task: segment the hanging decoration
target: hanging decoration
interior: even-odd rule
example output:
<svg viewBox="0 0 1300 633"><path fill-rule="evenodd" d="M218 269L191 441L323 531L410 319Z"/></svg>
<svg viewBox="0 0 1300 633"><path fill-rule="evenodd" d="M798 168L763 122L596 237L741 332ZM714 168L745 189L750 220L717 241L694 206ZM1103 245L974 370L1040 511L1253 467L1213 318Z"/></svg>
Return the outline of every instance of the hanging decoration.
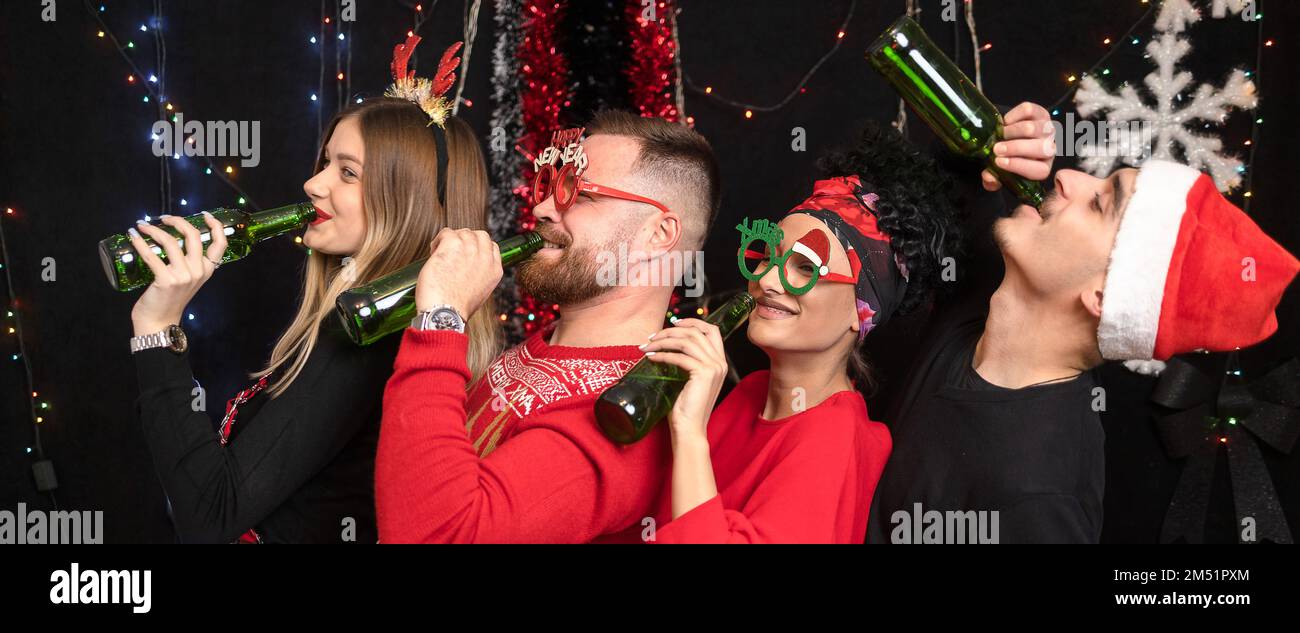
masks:
<svg viewBox="0 0 1300 633"><path fill-rule="evenodd" d="M1175 148L1180 147L1183 162L1212 176L1221 191L1227 192L1240 185L1245 167L1240 159L1223 153L1223 140L1219 137L1195 133L1191 127L1198 122L1223 125L1232 109L1254 110L1258 102L1255 85L1242 69L1233 70L1222 89L1203 83L1196 86L1189 102L1183 97L1195 80L1190 72L1179 70L1179 63L1191 50L1191 41L1184 36L1187 26L1200 20L1199 12L1191 0L1165 0L1156 19L1156 36L1145 49L1157 68L1143 80L1150 93L1150 98L1144 98L1135 87L1126 83L1116 95L1105 89L1094 75L1083 76L1074 98L1079 113L1086 117L1105 113L1107 121L1138 124L1120 126L1116 146L1123 151L1093 151L1082 160L1082 168L1100 177L1109 174L1120 160L1135 166L1149 158L1176 160Z"/></svg>
<svg viewBox="0 0 1300 633"><path fill-rule="evenodd" d="M1239 542L1261 542L1292 543L1291 533L1257 441L1284 455L1290 454L1300 434L1300 361L1292 359L1249 384L1239 367L1236 351L1226 354L1195 354L1171 358L1150 399L1173 412L1157 419L1157 426L1168 456L1186 461L1166 514L1160 537L1162 544L1182 540L1191 543L1202 543L1216 463L1220 450L1226 450Z"/></svg>
<svg viewBox="0 0 1300 633"><path fill-rule="evenodd" d="M658 117L671 121L681 120L682 114L678 102L678 75L676 61L678 50L674 35L677 10L675 0L658 0L652 7L646 7L639 3L627 3L625 10L630 34L631 58L625 72L629 85L628 89L633 103L642 116Z"/></svg>

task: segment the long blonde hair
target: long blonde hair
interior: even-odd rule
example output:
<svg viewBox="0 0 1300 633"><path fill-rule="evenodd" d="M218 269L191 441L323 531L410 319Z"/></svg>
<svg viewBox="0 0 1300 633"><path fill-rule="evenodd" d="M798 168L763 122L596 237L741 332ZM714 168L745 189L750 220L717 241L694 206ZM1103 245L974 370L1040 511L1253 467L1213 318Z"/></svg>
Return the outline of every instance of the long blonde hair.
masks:
<svg viewBox="0 0 1300 633"><path fill-rule="evenodd" d="M345 274L342 257L313 251L306 262L302 300L294 318L277 342L264 369L251 375L257 379L284 368L283 375L273 381L268 392L273 398L281 394L301 372L316 343L322 322L334 317L335 300L343 290L370 282L428 255L429 243L442 227L486 229L487 176L479 143L471 128L459 118L449 117L445 126L447 160L446 207L438 201L438 178L434 131L427 129L428 117L412 102L387 97L371 99L336 114L326 129L313 173L322 171L324 149L340 120L355 116L360 128L365 150L365 165L361 185L367 229L364 241ZM501 334L491 301L468 318L466 333L469 337L467 363L475 379L482 374L501 348Z"/></svg>

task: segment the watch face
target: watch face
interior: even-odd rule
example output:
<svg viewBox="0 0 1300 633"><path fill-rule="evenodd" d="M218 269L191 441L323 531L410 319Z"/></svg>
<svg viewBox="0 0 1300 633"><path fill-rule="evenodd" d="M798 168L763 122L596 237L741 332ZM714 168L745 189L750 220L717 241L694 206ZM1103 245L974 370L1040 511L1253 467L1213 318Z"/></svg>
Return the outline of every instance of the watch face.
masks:
<svg viewBox="0 0 1300 633"><path fill-rule="evenodd" d="M187 338L182 328L178 325L171 325L168 329L168 336L170 340L168 347L169 350L177 354L181 354L185 352L187 348Z"/></svg>
<svg viewBox="0 0 1300 633"><path fill-rule="evenodd" d="M460 330L462 326L462 321L458 314L453 310L445 308L435 310L431 316L431 320L438 325L439 329Z"/></svg>
<svg viewBox="0 0 1300 633"><path fill-rule="evenodd" d="M457 323L457 319L450 311L444 310L439 310L432 315L434 321L442 328L454 328Z"/></svg>

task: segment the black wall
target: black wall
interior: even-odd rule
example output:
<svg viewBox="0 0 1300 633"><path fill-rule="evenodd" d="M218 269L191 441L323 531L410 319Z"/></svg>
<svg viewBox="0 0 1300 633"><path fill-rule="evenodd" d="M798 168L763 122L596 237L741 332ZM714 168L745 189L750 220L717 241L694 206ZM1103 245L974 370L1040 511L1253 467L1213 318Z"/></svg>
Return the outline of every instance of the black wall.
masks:
<svg viewBox="0 0 1300 633"><path fill-rule="evenodd" d="M159 169L148 134L157 112L125 78L132 73L79 1L58 2L56 23L41 22L39 1L5 1L0 9L0 205L19 212L3 219L36 387L53 406L43 427L44 449L58 470L60 507L105 510L109 542L170 541L171 530L133 410L136 387L126 342L133 296L109 291L93 246L145 214L159 214ZM335 109L334 42L330 42L324 91L312 102L319 78L318 2L189 1L164 1L168 93L189 119L262 121L262 164L234 175L253 203L263 208L300 200L317 143L318 109L326 120ZM725 207L707 247L706 269L715 290L741 286L731 256L738 219L781 213L810 192L816 155L850 141L863 121L893 119L898 99L861 59L867 43L903 10L903 1L860 1L841 48L788 107L746 120L738 110L689 92L686 109L721 157ZM680 20L683 66L694 82L729 98L755 103L775 103L831 45L849 4L845 0L768 2L685 1ZM983 57L984 90L995 102L1011 105L1026 99L1051 106L1067 92L1066 75L1081 72L1104 54L1103 37L1118 38L1147 8L1135 0L983 0L976 4L979 38L994 45ZM285 239L263 246L251 260L223 269L190 305L196 319L187 322L197 378L208 390L208 411L220 412L227 397L245 384L244 373L259 368L295 302L302 252ZM1152 383L1108 366L1108 480L1105 540L1153 541L1182 465L1163 456L1145 401ZM1260 116L1266 121L1256 155L1253 217L1282 244L1300 253L1292 114L1300 105L1294 74L1300 5L1275 0L1262 2L1266 35L1277 42L1265 51ZM0 339L0 507L50 507L50 496L38 494L30 472L32 436L20 364L7 360L18 349L12 337ZM412 25L411 12L398 1L363 0L342 56L352 49L352 93L376 95L387 85L390 51ZM1208 20L1191 28L1195 47L1186 64L1200 79L1218 84L1233 66L1255 68L1256 30L1238 20ZM484 2L466 93L475 105L461 112L486 139L489 131L493 5ZM172 201L189 200L181 213L234 204L238 194L203 171L201 158L172 161ZM1293 287L1279 311L1279 335L1242 355L1247 374L1259 374L1300 351L1300 297ZM871 408L882 413L892 384L901 374L917 324L900 322L873 334L870 348L884 387ZM155 69L153 36L137 29L152 13L152 2L103 1L111 31L136 43L131 55L146 75ZM444 44L460 37L462 4L445 0L434 6L419 59L428 68ZM1300 465L1265 447L1265 456L1292 527L1300 524ZM924 26L970 69L970 46L965 27L940 21L939 0L922 0ZM1232 541L1233 517L1224 464L1220 463L1209 527L1213 538ZM1127 46L1108 63L1113 75L1137 81L1150 70L1139 46ZM1250 137L1250 115L1234 115L1224 131L1229 148ZM764 358L743 343L729 345L743 374L762 366ZM794 127L806 130L807 152L790 150ZM57 280L41 281L42 259L56 260ZM930 142L913 117L913 140ZM582 2L583 11L598 11L602 2ZM1150 21L1136 30L1145 43Z"/></svg>

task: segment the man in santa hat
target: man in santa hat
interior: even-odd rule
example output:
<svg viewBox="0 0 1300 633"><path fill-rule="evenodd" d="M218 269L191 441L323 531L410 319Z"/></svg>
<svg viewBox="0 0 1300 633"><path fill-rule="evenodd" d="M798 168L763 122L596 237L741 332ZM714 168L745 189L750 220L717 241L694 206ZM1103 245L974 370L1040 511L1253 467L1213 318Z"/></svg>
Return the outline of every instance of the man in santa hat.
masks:
<svg viewBox="0 0 1300 633"><path fill-rule="evenodd" d="M993 223L993 236L1005 268L993 292L966 303L983 309L963 311L938 306L923 347L887 421L894 437L894 452L877 489L868 531L871 542L1097 542L1101 532L1104 479L1104 437L1098 412L1104 408L1104 393L1093 370L1107 360L1121 360L1141 371L1154 371L1172 355L1198 350L1228 351L1261 342L1279 328L1274 311L1300 263L1222 196L1209 177L1183 165L1151 159L1139 169L1120 169L1104 179L1065 169L1054 176L1055 192L1037 209L1023 205ZM1040 105L1023 104L1007 114L1005 140L994 147L999 167L1034 180L1047 178L1055 152L1050 117ZM987 170L983 175L986 190L998 189L997 181Z"/></svg>

